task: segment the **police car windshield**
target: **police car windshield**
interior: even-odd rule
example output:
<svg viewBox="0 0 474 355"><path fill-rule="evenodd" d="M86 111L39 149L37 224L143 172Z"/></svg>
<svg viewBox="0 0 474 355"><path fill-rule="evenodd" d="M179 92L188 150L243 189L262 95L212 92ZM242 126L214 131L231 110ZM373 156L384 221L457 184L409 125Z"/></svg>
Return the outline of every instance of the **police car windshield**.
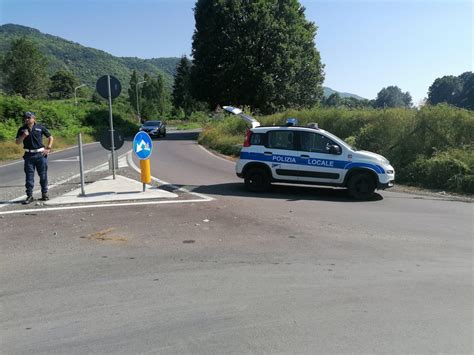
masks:
<svg viewBox="0 0 474 355"><path fill-rule="evenodd" d="M147 121L142 125L147 126L157 126L161 124L161 121Z"/></svg>
<svg viewBox="0 0 474 355"><path fill-rule="evenodd" d="M359 150L353 146L349 144L345 141L344 142L351 150L355 151Z"/></svg>
<svg viewBox="0 0 474 355"><path fill-rule="evenodd" d="M340 144L340 142L342 142L353 151L357 151L357 148L350 144L345 141L345 140L338 137L333 134L326 131L323 132L327 135L327 136Z"/></svg>

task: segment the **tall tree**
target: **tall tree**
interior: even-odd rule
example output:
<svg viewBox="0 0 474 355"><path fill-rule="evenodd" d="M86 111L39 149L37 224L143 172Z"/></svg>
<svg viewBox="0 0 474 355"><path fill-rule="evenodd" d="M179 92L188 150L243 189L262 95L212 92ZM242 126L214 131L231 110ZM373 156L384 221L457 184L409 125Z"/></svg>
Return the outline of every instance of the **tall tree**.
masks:
<svg viewBox="0 0 474 355"><path fill-rule="evenodd" d="M459 97L459 106L465 108L470 109L474 109L474 72L465 72L459 76L462 82L462 90Z"/></svg>
<svg viewBox="0 0 474 355"><path fill-rule="evenodd" d="M191 61L185 56L183 56L178 64L176 69L176 73L174 77L174 82L172 96L172 103L175 108L180 108L184 110L186 116L190 115L193 108L194 101L192 96L191 87Z"/></svg>
<svg viewBox="0 0 474 355"><path fill-rule="evenodd" d="M24 97L38 98L46 96L47 89L49 80L46 71L47 61L44 56L31 41L25 38L21 38L12 40L10 49L6 54L1 64L1 68L4 75L4 82L7 89L10 92L22 95Z"/></svg>
<svg viewBox="0 0 474 355"><path fill-rule="evenodd" d="M411 95L407 92L403 93L399 87L395 86L388 86L387 88L383 88L377 95L375 102L375 107L380 108L385 108L404 107L408 108L412 106L412 99Z"/></svg>
<svg viewBox="0 0 474 355"><path fill-rule="evenodd" d="M213 107L220 104L248 105L265 113L269 113L287 107L310 107L322 98L323 66L314 42L317 29L315 24L306 20L303 7L295 0L264 0L260 1L238 0L197 0L194 11L196 24L192 47L193 58L192 81L195 97Z"/></svg>
<svg viewBox="0 0 474 355"><path fill-rule="evenodd" d="M141 116L143 120L156 119L160 118L160 116L164 115L167 109L167 98L166 93L164 87L162 75L158 75L154 78L147 74L145 74L143 79L147 82L143 84L142 97L142 103L140 107Z"/></svg>
<svg viewBox="0 0 474 355"><path fill-rule="evenodd" d="M428 96L428 102L433 105L444 102L461 108L474 109L474 72L466 72L458 76L448 75L450 76L444 76L435 80L429 89Z"/></svg>
<svg viewBox="0 0 474 355"><path fill-rule="evenodd" d="M60 99L71 98L74 93L74 89L77 85L78 81L74 75L70 72L66 70L61 69L56 72L50 79L50 87L49 92L51 97L55 97Z"/></svg>
<svg viewBox="0 0 474 355"><path fill-rule="evenodd" d="M458 103L460 93L461 93L463 84L459 77L450 75L448 76L444 76L440 78L437 78L429 88L428 95L428 102L433 105L444 102L455 105Z"/></svg>
<svg viewBox="0 0 474 355"><path fill-rule="evenodd" d="M129 99L130 104L134 109L137 113L137 94L138 91L137 84L139 80L136 70L135 71L134 69L129 82L129 87L128 91Z"/></svg>

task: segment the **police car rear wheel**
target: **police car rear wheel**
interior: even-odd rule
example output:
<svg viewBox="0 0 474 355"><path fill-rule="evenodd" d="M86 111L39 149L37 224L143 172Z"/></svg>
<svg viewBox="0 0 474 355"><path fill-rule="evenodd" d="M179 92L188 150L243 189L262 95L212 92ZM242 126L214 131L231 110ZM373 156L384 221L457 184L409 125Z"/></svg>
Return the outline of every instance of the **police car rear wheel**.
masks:
<svg viewBox="0 0 474 355"><path fill-rule="evenodd" d="M375 182L372 176L367 173L357 173L351 177L348 184L349 193L353 198L358 199L366 199L370 198L373 194L375 190Z"/></svg>
<svg viewBox="0 0 474 355"><path fill-rule="evenodd" d="M267 173L263 169L259 168L253 168L247 172L244 179L246 187L253 192L264 192L269 190L270 186L270 179Z"/></svg>

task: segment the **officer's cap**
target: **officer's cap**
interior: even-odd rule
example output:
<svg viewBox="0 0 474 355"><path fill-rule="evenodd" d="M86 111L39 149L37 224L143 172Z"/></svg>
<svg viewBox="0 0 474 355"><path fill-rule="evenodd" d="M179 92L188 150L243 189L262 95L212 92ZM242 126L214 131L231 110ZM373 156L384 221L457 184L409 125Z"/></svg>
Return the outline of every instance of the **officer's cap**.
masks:
<svg viewBox="0 0 474 355"><path fill-rule="evenodd" d="M24 113L24 118L28 118L35 117L35 113L30 111Z"/></svg>

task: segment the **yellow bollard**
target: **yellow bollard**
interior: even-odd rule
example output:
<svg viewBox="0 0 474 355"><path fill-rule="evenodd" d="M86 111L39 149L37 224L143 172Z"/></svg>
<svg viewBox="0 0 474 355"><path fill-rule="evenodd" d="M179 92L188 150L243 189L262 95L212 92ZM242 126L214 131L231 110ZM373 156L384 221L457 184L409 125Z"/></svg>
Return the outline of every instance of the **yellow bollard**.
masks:
<svg viewBox="0 0 474 355"><path fill-rule="evenodd" d="M151 183L151 177L150 160L148 159L144 160L140 160L141 177L141 181L143 184L147 184Z"/></svg>

